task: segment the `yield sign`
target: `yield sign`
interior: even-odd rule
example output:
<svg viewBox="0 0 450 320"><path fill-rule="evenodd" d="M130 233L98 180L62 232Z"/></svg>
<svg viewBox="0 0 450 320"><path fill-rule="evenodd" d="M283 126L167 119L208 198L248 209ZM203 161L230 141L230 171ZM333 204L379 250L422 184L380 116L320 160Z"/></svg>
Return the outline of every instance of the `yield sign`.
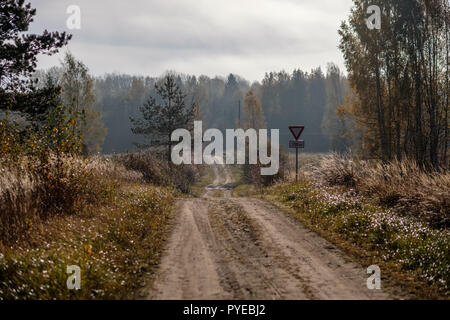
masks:
<svg viewBox="0 0 450 320"><path fill-rule="evenodd" d="M303 132L305 127L303 126L290 126L289 129L296 140L298 140Z"/></svg>

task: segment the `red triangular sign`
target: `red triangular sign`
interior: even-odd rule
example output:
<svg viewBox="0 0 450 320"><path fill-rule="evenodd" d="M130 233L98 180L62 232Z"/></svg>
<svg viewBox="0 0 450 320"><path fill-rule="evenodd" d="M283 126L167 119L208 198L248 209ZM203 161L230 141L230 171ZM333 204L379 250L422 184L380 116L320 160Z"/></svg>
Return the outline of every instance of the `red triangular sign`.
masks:
<svg viewBox="0 0 450 320"><path fill-rule="evenodd" d="M296 140L298 140L303 132L305 127L303 126L290 126L289 129Z"/></svg>

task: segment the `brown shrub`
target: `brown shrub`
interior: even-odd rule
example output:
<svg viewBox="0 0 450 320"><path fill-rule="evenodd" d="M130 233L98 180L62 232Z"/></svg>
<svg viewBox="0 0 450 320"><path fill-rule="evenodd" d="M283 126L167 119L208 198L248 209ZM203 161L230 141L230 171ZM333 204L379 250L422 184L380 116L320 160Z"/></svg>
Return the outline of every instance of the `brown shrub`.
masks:
<svg viewBox="0 0 450 320"><path fill-rule="evenodd" d="M123 167L98 159L83 159L71 156L50 156L44 160L24 158L14 165L0 164L0 242L9 243L24 237L27 230L32 229L34 224L55 215L66 214L74 214L79 209L89 204L97 202L111 194L114 187L114 183L110 176L113 172L118 178L126 176L135 180L140 177L138 173L128 171Z"/></svg>
<svg viewBox="0 0 450 320"><path fill-rule="evenodd" d="M246 164L243 165L243 171L244 179L249 183L257 187L261 188L261 187L273 185L273 184L286 179L288 175L288 166L289 158L288 154L280 150L279 157L279 171L274 175L267 175L265 176L261 175L261 168L264 166L259 163L257 164L249 164L248 153L246 155Z"/></svg>
<svg viewBox="0 0 450 320"><path fill-rule="evenodd" d="M115 160L129 170L136 171L142 174L144 181L148 183L160 186L171 186L185 193L190 192L190 186L195 183L199 176L198 167L191 165L181 165L177 166L169 164L163 159L148 152L142 152L119 155L115 156Z"/></svg>
<svg viewBox="0 0 450 320"><path fill-rule="evenodd" d="M319 164L313 169L313 177L323 183L330 185L343 185L350 187L363 194L376 198L380 204L396 208L399 212L416 216L429 222L438 227L447 227L450 219L450 172L446 170L440 173L423 171L414 161L407 160L384 163L377 161L365 161L352 159L349 155L339 155L334 153L323 157Z"/></svg>

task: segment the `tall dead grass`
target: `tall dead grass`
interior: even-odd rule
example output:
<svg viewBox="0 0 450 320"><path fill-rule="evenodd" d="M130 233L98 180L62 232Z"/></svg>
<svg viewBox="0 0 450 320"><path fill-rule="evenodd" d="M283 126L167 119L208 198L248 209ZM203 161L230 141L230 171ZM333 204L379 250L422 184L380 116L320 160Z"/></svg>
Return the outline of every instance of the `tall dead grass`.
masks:
<svg viewBox="0 0 450 320"><path fill-rule="evenodd" d="M114 188L114 179L121 180L138 180L143 178L140 173L127 170L123 166L101 158L84 159L72 156L51 156L47 159L23 158L19 162L12 165L4 163L0 165L0 243L8 244L20 240L26 235L26 231L32 229L34 224L55 215L74 214L79 208L97 202L111 194Z"/></svg>
<svg viewBox="0 0 450 320"><path fill-rule="evenodd" d="M362 194L376 198L380 204L395 208L398 212L418 217L429 222L436 227L448 228L450 220L450 172L446 170L440 173L423 171L415 162L410 160L394 161L387 163L354 159L349 155L341 155L334 153L323 156L313 169L312 174L315 180L330 185L343 185L349 187Z"/></svg>
<svg viewBox="0 0 450 320"><path fill-rule="evenodd" d="M137 153L124 154L115 156L114 160L123 165L126 169L138 172L141 174L145 182L159 186L166 186L175 188L185 193L190 192L190 188L196 181L199 177L199 170L198 166L184 165L177 166L168 164L166 160L154 155L149 152L141 152Z"/></svg>

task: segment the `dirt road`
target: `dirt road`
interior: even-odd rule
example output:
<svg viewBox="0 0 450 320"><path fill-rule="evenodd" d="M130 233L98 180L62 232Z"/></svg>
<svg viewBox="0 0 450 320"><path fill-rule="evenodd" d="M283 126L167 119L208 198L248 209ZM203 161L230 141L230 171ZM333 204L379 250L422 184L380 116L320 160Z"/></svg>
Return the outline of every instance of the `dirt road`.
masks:
<svg viewBox="0 0 450 320"><path fill-rule="evenodd" d="M179 200L177 208L178 212L176 225L171 236L149 299L382 299L391 298L386 292L367 290L366 281L368 276L364 267L354 263L334 246L276 208L262 200L249 198L233 198L228 186L231 181L231 175L225 166L214 168L215 176L213 184L207 187L205 195L201 198ZM222 198L213 198L214 190L224 190Z"/></svg>

